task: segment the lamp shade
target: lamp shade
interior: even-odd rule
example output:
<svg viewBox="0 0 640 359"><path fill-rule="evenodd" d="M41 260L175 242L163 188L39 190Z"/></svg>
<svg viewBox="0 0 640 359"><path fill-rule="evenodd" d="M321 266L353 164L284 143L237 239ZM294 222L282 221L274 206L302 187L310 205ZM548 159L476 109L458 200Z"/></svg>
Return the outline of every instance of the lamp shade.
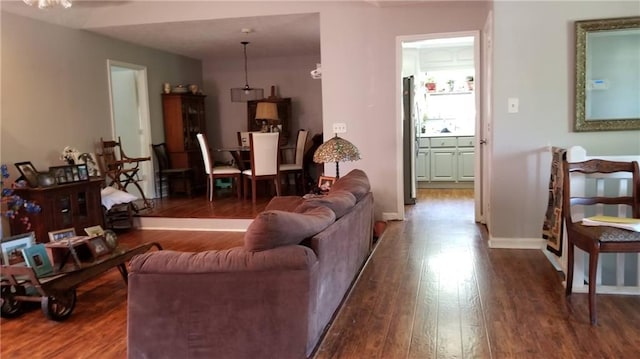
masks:
<svg viewBox="0 0 640 359"><path fill-rule="evenodd" d="M338 163L340 162L360 160L360 156L359 151L355 145L348 141L335 135L336 136L320 145L314 154L313 161L317 163L336 162L336 177L339 178L339 168Z"/></svg>
<svg viewBox="0 0 640 359"><path fill-rule="evenodd" d="M255 119L260 120L279 120L278 115L277 104L272 102L257 102L256 114Z"/></svg>

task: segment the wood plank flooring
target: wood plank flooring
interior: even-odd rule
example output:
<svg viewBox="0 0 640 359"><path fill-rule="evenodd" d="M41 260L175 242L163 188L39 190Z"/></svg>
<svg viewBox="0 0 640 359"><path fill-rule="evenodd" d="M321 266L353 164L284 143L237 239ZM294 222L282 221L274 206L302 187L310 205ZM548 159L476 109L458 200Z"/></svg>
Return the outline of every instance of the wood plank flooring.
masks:
<svg viewBox="0 0 640 359"><path fill-rule="evenodd" d="M637 358L640 351L640 298L628 296L598 295L599 325L592 328L589 324L586 294L576 294L566 301L559 276L541 252L529 250L488 249L485 228L474 223L472 193L468 190L420 190L418 204L407 207L407 221L390 222L356 284L316 352L315 358ZM0 358L126 358L126 287L116 269L78 287L78 303L68 321L58 323L45 319L37 304L18 318L0 320ZM119 235L121 242L132 244L157 240L167 249L191 251L231 247L242 243L242 233L165 231L131 231ZM189 205L187 200L183 205L187 212ZM244 218L252 218L247 209Z"/></svg>

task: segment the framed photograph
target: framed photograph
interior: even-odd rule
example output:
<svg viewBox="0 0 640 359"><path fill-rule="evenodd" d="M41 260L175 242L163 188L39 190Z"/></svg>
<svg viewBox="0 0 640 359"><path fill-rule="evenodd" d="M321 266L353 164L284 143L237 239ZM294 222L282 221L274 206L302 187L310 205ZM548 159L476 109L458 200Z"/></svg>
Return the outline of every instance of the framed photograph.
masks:
<svg viewBox="0 0 640 359"><path fill-rule="evenodd" d="M2 254L2 263L6 265L17 265L22 264L27 265L22 253L22 249L30 247L35 243L35 232L29 232L27 233L21 234L4 238L0 243L0 247Z"/></svg>
<svg viewBox="0 0 640 359"><path fill-rule="evenodd" d="M87 244L92 254L96 259L110 252L110 249L106 244L103 237L101 236L97 236L99 237L93 237L88 240Z"/></svg>
<svg viewBox="0 0 640 359"><path fill-rule="evenodd" d="M96 155L93 153L80 153L75 156L75 163L81 165L86 165L87 170L89 177L97 177L101 176L101 174L98 163L96 159Z"/></svg>
<svg viewBox="0 0 640 359"><path fill-rule="evenodd" d="M54 166L49 168L49 172L53 175L57 184L65 184L69 182L67 178L65 170L67 166Z"/></svg>
<svg viewBox="0 0 640 359"><path fill-rule="evenodd" d="M88 181L89 179L89 174L88 169L86 164L79 164L81 165L76 165L79 178L80 181Z"/></svg>
<svg viewBox="0 0 640 359"><path fill-rule="evenodd" d="M67 181L68 182L74 182L78 180L74 178L72 169L76 166L66 166L64 170Z"/></svg>
<svg viewBox="0 0 640 359"><path fill-rule="evenodd" d="M71 238L76 237L76 233L75 228L71 227L72 228L68 228L60 230L52 231L48 233L49 237L50 242L57 242L62 240Z"/></svg>
<svg viewBox="0 0 640 359"><path fill-rule="evenodd" d="M331 188L336 180L336 177L320 176L318 182L318 187L321 192L328 192Z"/></svg>
<svg viewBox="0 0 640 359"><path fill-rule="evenodd" d="M44 244L36 244L29 247L22 248L22 253L27 265L33 269L37 277L40 277L49 274L53 273L54 269Z"/></svg>
<svg viewBox="0 0 640 359"><path fill-rule="evenodd" d="M26 180L30 187L38 187L37 171L30 161L15 163L15 165L22 176Z"/></svg>
<svg viewBox="0 0 640 359"><path fill-rule="evenodd" d="M93 237L99 236L103 236L105 231L104 230L100 225L95 225L97 226L93 226L85 228L84 230L88 236Z"/></svg>

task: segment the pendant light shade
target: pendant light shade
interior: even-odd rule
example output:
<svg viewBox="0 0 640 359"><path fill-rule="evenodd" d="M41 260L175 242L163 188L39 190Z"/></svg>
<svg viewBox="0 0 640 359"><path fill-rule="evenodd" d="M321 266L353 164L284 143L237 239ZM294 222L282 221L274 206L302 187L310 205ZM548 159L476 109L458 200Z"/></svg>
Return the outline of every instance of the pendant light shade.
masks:
<svg viewBox="0 0 640 359"><path fill-rule="evenodd" d="M231 88L231 102L245 102L253 100L258 100L264 98L264 90L260 88L251 88L248 83L247 66L247 61L246 46L249 42L245 41L241 42L244 48L244 64L245 82L245 86L242 88Z"/></svg>

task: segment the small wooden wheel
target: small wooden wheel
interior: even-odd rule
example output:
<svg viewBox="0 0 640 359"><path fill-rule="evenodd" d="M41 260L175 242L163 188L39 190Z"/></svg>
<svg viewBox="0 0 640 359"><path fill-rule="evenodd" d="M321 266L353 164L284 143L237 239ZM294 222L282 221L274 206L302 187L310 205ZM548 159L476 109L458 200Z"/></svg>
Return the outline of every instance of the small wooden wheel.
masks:
<svg viewBox="0 0 640 359"><path fill-rule="evenodd" d="M24 287L18 286L2 286L1 291L1 300L0 315L4 318L14 318L22 314L22 302L16 299L15 300L15 296L19 296L27 294Z"/></svg>
<svg viewBox="0 0 640 359"><path fill-rule="evenodd" d="M56 321L64 321L70 316L75 306L76 300L76 292L75 288L65 293L54 296L44 296L41 300L41 308L44 314L48 319Z"/></svg>

